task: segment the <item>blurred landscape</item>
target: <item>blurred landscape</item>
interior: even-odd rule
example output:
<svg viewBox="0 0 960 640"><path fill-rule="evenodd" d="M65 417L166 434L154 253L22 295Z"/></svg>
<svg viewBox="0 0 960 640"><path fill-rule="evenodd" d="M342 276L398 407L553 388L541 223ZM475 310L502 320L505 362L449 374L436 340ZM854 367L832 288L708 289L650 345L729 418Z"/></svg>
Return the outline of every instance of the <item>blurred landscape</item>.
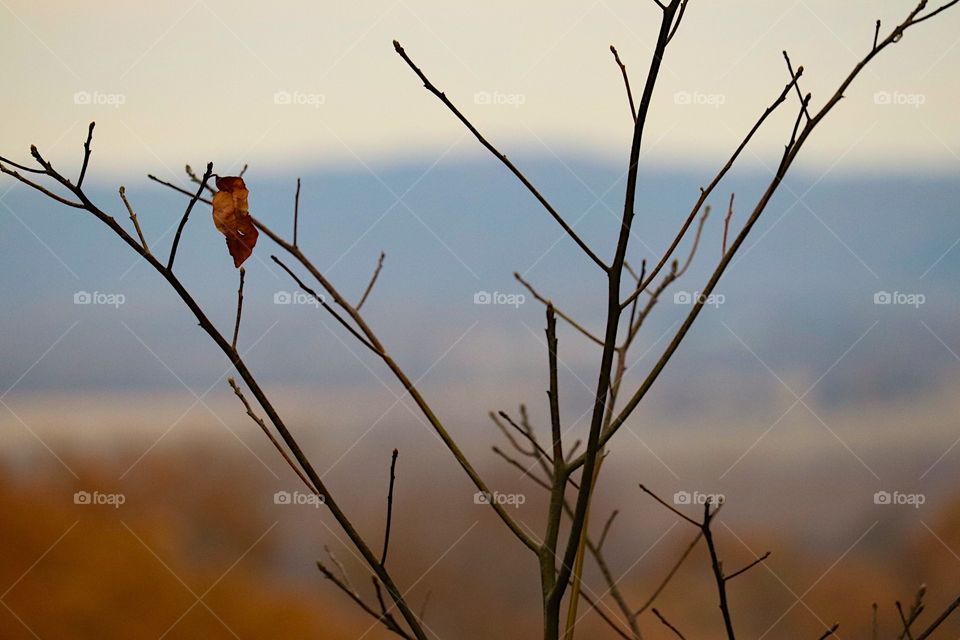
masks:
<svg viewBox="0 0 960 640"><path fill-rule="evenodd" d="M85 188L99 206L130 228L117 188L124 185L152 249L166 256L186 200L145 175L190 187L182 165L245 175L252 214L289 239L298 177L301 181L299 245L350 300L359 300L383 250L387 259L363 314L491 487L515 498L517 521L543 531L544 491L490 451L505 442L488 414L526 408L538 433L549 432L544 308L514 277L515 272L593 332L602 327L607 281L519 183L426 92L389 45L397 37L437 83L524 172L601 257L612 253L622 210L630 121L612 42L639 87L651 52L656 6L619 0L462 4L428 0L331 4L283 0L261 4L175 0L161 5L0 1L1 155L27 163L30 143L73 177L89 121L98 122ZM957 17L952 10L912 32L865 72L810 141L668 367L614 440L596 493L591 535L618 509L604 550L619 588L636 609L652 595L697 532L640 490L641 482L693 518L704 495L724 497L715 535L728 573L771 551L771 557L729 584L739 639L816 638L840 621L839 638L871 638L872 603L879 604L880 638L898 634L897 600L907 606L926 584L924 627L960 593L960 151ZM364 600L375 601L370 575L326 509L304 500L297 481L226 384L233 369L162 279L94 219L3 178L0 200L0 639L241 638L377 639L391 637L318 572L316 561L341 569ZM389 568L435 638L536 638L542 633L537 563L494 515L382 363L302 292L270 258L277 248L263 235L248 262L239 350L339 502L374 549L383 536L391 451L399 449ZM878 17L889 27L916 3L893 0L757 2L692 3L654 95L639 173L637 214L629 261L658 260L700 192L786 81L782 50L806 68L803 84L817 106L867 49ZM785 108L772 116L712 198L699 250L687 274L663 295L632 350L626 382L631 391L645 378L721 256L724 215L735 192L731 230L743 224L769 180L796 115ZM176 271L221 331L233 329L238 277L205 205L192 212L178 251ZM689 639L717 637L722 625L706 548L699 544L655 604ZM598 348L564 323L559 325L560 402L567 443L584 436L597 374ZM621 619L599 570L588 560L584 588L610 618ZM578 639L616 637L595 611L581 608ZM673 638L649 611L638 619L645 639ZM953 617L938 637L960 637L960 617Z"/></svg>
<svg viewBox="0 0 960 640"><path fill-rule="evenodd" d="M641 604L694 534L638 490L639 481L668 497L677 492L722 493L726 499L719 536L731 567L770 549L772 558L733 585L738 621L746 637L813 637L828 623L842 621L846 637L866 637L875 600L885 625L894 625L894 600L910 601L920 582L928 584L931 610L954 597L960 573L960 495L957 491L958 296L951 289L960 271L958 185L951 175L921 179L901 175L812 177L801 172L792 178L755 231L755 242L721 285L724 302L709 310L615 445L600 486L598 514L620 509L608 552L627 598ZM323 508L274 504L275 491L297 491L295 481L226 387L227 366L158 280L92 223L18 189L8 198L50 244L48 253L26 243L7 218L2 251L19 269L5 272L4 342L3 349L4 532L16 552L4 555L4 637L96 636L385 637L314 569L327 544L347 568L359 590L371 597L368 578ZM430 167L377 168L377 173L316 171L305 175L301 241L345 290L360 293L381 247L389 257L367 313L400 362L406 364L485 476L501 491L525 495L520 518L537 530L544 501L539 489L488 451L501 438L485 414L527 403L534 423L546 428L543 308L530 298L516 306L476 305L477 291L524 293L510 275L516 269L589 326L596 326L602 286L553 228L496 166L481 160L453 160L436 165L408 196L413 211L393 210L377 221L391 196L380 180L399 190ZM385 372L313 305L275 303L277 292L296 292L268 267L266 240L250 260L242 340L251 362L329 483L374 541L382 529L389 451L401 449L392 565L419 603L427 598L427 622L439 637L535 636L540 612L529 557L473 497L472 487ZM180 270L221 325L232 322L235 281L211 225L199 214L185 237ZM710 635L718 622L704 548L700 546L656 605L691 634ZM655 253L699 183L693 173L649 171L640 187L648 194L638 235ZM593 371L593 347L566 327L560 327L563 411L581 438ZM566 159L585 183L564 179L564 165L533 157L522 159L558 201L578 203L618 181L614 166ZM252 207L278 230L289 224L290 182L250 171ZM149 236L160 238L181 200L155 184L127 185ZM687 305L668 294L644 331L631 380L638 381ZM707 224L703 251L675 292L696 292L719 247L720 219ZM580 223L586 236L601 246L614 219L600 204ZM124 295L121 305L74 304L77 291ZM76 491L125 496L122 505L73 504ZM745 171L731 183L745 203L764 176ZM876 292L921 294L923 304L875 304ZM876 504L877 491L922 496L922 504ZM610 634L591 612L583 619L591 635ZM667 637L654 618L640 620L648 637ZM601 576L590 573L591 589L604 593Z"/></svg>

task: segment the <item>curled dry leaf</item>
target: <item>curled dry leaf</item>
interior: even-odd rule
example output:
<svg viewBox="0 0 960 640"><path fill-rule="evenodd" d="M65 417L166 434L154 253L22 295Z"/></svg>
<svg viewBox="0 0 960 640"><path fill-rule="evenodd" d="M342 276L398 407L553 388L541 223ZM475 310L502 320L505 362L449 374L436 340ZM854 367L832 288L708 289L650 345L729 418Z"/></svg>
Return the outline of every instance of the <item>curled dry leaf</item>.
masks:
<svg viewBox="0 0 960 640"><path fill-rule="evenodd" d="M216 178L217 193L213 197L213 218L216 228L225 235L228 249L233 258L235 267L238 267L251 255L259 234L249 213L248 204L248 191L241 177L228 176Z"/></svg>

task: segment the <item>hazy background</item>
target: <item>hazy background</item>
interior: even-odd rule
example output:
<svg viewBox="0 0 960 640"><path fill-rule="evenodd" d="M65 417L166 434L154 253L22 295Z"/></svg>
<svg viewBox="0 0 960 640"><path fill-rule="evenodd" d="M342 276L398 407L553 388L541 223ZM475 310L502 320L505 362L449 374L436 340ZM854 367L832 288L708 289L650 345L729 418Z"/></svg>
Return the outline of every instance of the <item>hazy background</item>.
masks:
<svg viewBox="0 0 960 640"><path fill-rule="evenodd" d="M145 179L146 172L184 185L183 163L235 173L246 163L252 212L279 232L290 232L295 178L302 177L300 244L343 291L358 299L382 249L386 268L365 310L372 324L494 486L528 497L517 517L540 530L540 491L488 451L500 438L485 414L527 402L535 424L546 426L544 309L529 297L521 306L475 305L477 292L521 293L514 270L596 331L602 326L603 279L518 183L463 130L392 51L396 37L439 87L528 174L600 255L611 255L620 211L631 121L610 44L616 44L640 91L659 17L654 3L613 1L458 4L414 2L228 4L203 0L154 7L1 1L2 155L26 162L33 142L67 174L79 165L87 122L98 121L88 188L104 209L126 220L115 188L124 183L154 251L166 253L184 198ZM960 313L960 202L959 15L952 11L915 29L867 69L815 136L718 288L724 303L705 312L657 385L618 437L600 488L600 513L620 508L610 553L625 592L639 605L693 533L638 492L641 481L668 497L677 491L723 492L728 501L718 535L733 567L771 549L772 559L733 586L744 637L817 636L826 622L842 621L841 637L863 637L875 599L892 629L894 599L909 600L920 581L930 584L931 611L955 596L960 567L959 449ZM273 504L273 492L297 485L227 388L228 364L163 282L97 222L4 179L0 184L0 437L3 441L0 624L3 637L384 637L313 569L329 544L365 592L369 581L324 510ZM263 237L248 267L241 349L335 492L374 543L380 538L389 451L401 448L392 563L417 606L430 591L426 620L438 637L535 637L539 614L535 565L474 497L470 485L385 370L326 315L305 304L277 305L274 295L296 289L268 257L275 248ZM890 27L913 7L910 2L806 2L692 3L664 67L648 127L631 261L657 259L695 198L788 78L780 50L787 48L817 106L870 46L876 17ZM717 193L700 255L675 292L696 292L719 257L725 201L736 191L734 225L744 220L776 163L794 117L792 106L773 118ZM205 207L194 213L178 252L177 271L223 330L232 328L237 277ZM572 438L584 432L599 350L563 325L560 334L562 411ZM718 621L703 555L694 556L661 608L690 635L715 636ZM687 309L668 294L638 340L630 382L638 384ZM125 496L121 507L74 505L77 490ZM921 507L874 504L877 490L923 496ZM82 292L123 297L120 305L74 303ZM875 304L883 291L919 304ZM589 613L584 634L609 637ZM649 637L663 633L653 618L640 620Z"/></svg>

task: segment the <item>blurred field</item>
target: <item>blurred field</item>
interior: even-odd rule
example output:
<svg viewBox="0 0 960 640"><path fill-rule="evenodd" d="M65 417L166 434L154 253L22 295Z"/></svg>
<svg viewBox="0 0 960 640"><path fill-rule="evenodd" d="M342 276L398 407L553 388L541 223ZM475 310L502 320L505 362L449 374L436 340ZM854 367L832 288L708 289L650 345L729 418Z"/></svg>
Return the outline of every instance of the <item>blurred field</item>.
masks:
<svg viewBox="0 0 960 640"><path fill-rule="evenodd" d="M71 454L68 463L85 481L72 483L61 467L39 455L8 458L0 472L0 528L2 532L0 638L294 638L386 638L312 568L329 544L346 566L359 590L372 598L368 576L338 539L324 510L272 504L276 486L292 486L286 476L280 484L266 482L250 460L211 441L205 445L181 443L157 452L142 461L143 468L119 482L130 456L118 454ZM875 523L841 532L833 545L804 544L804 529L721 518L717 535L731 571L764 550L773 550L773 558L731 584L738 628L744 638L809 638L822 632L821 623L842 622L840 638L869 638L870 603L880 602L882 627L893 633L896 600L910 601L917 585L925 581L930 592L927 619L960 591L960 558L947 548L960 549L960 499L935 513L924 512L923 522L940 540L917 529ZM438 638L536 638L539 612L533 563L484 510L458 498L452 486L410 486L416 476L401 464L392 564L416 604L428 596L427 621ZM626 597L639 606L695 532L637 496L621 495L625 517L610 534L609 552ZM690 637L717 637L719 618L703 547L698 548L656 605ZM379 470L359 487L347 488L362 528L376 541L383 522ZM121 506L74 504L74 492L94 488L102 494L123 493ZM613 637L592 612L584 618L583 638ZM648 612L640 621L647 638L667 638L665 631ZM957 637L960 619L944 630L943 638ZM589 576L596 595L605 591L597 575ZM812 532L819 525L813 518L806 524ZM497 481L510 485L510 475Z"/></svg>

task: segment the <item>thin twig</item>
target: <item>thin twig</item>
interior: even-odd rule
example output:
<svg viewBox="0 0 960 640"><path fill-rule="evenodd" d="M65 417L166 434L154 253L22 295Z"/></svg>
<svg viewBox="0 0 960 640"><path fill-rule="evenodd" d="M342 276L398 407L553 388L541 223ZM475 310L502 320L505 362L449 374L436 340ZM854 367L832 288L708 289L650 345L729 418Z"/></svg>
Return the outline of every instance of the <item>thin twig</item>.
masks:
<svg viewBox="0 0 960 640"><path fill-rule="evenodd" d="M664 625L673 632L676 636L682 640L685 640L685 638L681 632L673 625L655 608L651 610L659 620Z"/></svg>
<svg viewBox="0 0 960 640"><path fill-rule="evenodd" d="M724 220L722 250L722 255L726 254L728 233L730 222L732 218L734 210L733 210L735 194L731 193L727 214Z"/></svg>
<svg viewBox="0 0 960 640"><path fill-rule="evenodd" d="M668 44L672 41L678 30L684 14L686 10L689 0L682 0L677 16L672 29L667 39Z"/></svg>
<svg viewBox="0 0 960 640"><path fill-rule="evenodd" d="M186 196L193 197L195 194L168 181L159 178L151 173L146 176L151 180L176 191ZM200 196L199 201L212 206L212 200L201 197Z"/></svg>
<svg viewBox="0 0 960 640"><path fill-rule="evenodd" d="M382 355L381 351L372 344L354 328L334 309L327 303L324 297L320 295L306 284L282 261L276 256L272 254L271 259L287 272L300 288L310 295L323 308L327 311L362 344L378 355Z"/></svg>
<svg viewBox="0 0 960 640"><path fill-rule="evenodd" d="M207 164L207 167L196 193L193 196L189 202L179 224L172 244L167 266L167 271L172 271L174 261L182 233L191 212L198 200L200 200L203 191L213 172L213 162Z"/></svg>
<svg viewBox="0 0 960 640"><path fill-rule="evenodd" d="M77 182L77 189L81 188L87 171L91 154L91 146L93 134L95 126L95 122L91 122L88 128L88 132L86 140L83 146L84 150L84 155L81 170Z"/></svg>
<svg viewBox="0 0 960 640"><path fill-rule="evenodd" d="M807 104L799 85L798 81L794 86L804 114L809 122L811 117L807 109ZM787 51L783 50L783 56L786 62L790 77L792 78L796 75L793 68L790 58ZM797 69L797 73L802 73L803 68L802 65Z"/></svg>
<svg viewBox="0 0 960 640"><path fill-rule="evenodd" d="M761 556L757 558L753 561L741 569L723 577L727 581L731 580L744 573L766 560L771 554L771 552L767 551Z"/></svg>
<svg viewBox="0 0 960 640"><path fill-rule="evenodd" d="M839 623L834 623L825 633L820 636L818 640L825 640L831 636L835 635L835 634L839 627Z"/></svg>
<svg viewBox="0 0 960 640"><path fill-rule="evenodd" d="M636 123L637 114L628 74L625 66L621 60L615 46L611 45L610 50L614 57L615 61L621 72L629 104L631 116L634 123Z"/></svg>
<svg viewBox="0 0 960 640"><path fill-rule="evenodd" d="M596 544L598 550L602 549L610 529L614 521L619 514L619 510L614 509L611 513L606 522L601 532L601 534Z"/></svg>
<svg viewBox="0 0 960 640"><path fill-rule="evenodd" d="M564 320L571 326L590 340L598 345L603 346L603 341L588 330L570 316L554 306L555 314ZM544 297L527 281L518 272L514 272L515 279L523 285L533 296L538 301L545 305L553 305L552 301Z"/></svg>
<svg viewBox="0 0 960 640"><path fill-rule="evenodd" d="M298 176L295 195L293 229L293 246L298 247L298 230L299 208L301 185L301 181Z"/></svg>
<svg viewBox="0 0 960 640"><path fill-rule="evenodd" d="M318 491L297 465L293 461L289 455L266 425L263 419L258 416L254 411L241 390L235 379L231 376L226 380L242 403L248 416L257 424L268 438L273 446L281 455L290 468L292 469L307 488L315 495L319 496L321 495Z"/></svg>
<svg viewBox="0 0 960 640"><path fill-rule="evenodd" d="M477 140L506 166L532 194L579 247L583 250L585 254L603 270L607 271L608 267L590 248L530 181L507 157L491 144L454 104L427 77L416 64L412 61L398 41L394 40L394 49L420 79L424 83L424 87L441 101L474 136Z"/></svg>
<svg viewBox="0 0 960 640"><path fill-rule="evenodd" d="M392 522L394 491L396 477L395 473L398 456L398 450L394 449L391 457L389 485L387 503L387 514L384 537L383 548L380 561L381 566L385 566L389 545Z"/></svg>
<svg viewBox="0 0 960 640"><path fill-rule="evenodd" d="M136 213L127 199L124 186L119 186L119 195L127 210L130 218L133 224L139 239L144 250L148 253L150 253L148 245L140 226Z"/></svg>
<svg viewBox="0 0 960 640"><path fill-rule="evenodd" d="M373 289L382 270L385 258L385 252L381 251L377 264L371 278L368 283L359 301L355 307L357 311L360 311Z"/></svg>
<svg viewBox="0 0 960 640"><path fill-rule="evenodd" d="M901 635L906 637L907 640L914 640L912 635L910 631L910 623L907 619L905 615L902 607L900 601L896 601L895 604L897 610L903 626L903 631Z"/></svg>
<svg viewBox="0 0 960 640"><path fill-rule="evenodd" d="M634 613L634 616L638 616L648 609L652 605L669 583L696 546L702 537L702 531L698 531L697 535L694 538L688 545L661 582L644 604Z"/></svg>
<svg viewBox="0 0 960 640"><path fill-rule="evenodd" d="M960 606L960 598L956 598L924 632L917 636L915 640L925 640Z"/></svg>
<svg viewBox="0 0 960 640"><path fill-rule="evenodd" d="M185 172L190 179L192 183L200 185L202 181L192 168L190 164L185 164ZM214 187L207 183L206 187L206 191L212 195L216 193Z"/></svg>
<svg viewBox="0 0 960 640"><path fill-rule="evenodd" d="M245 278L245 268L240 266L239 273L239 281L236 316L235 324L232 342L232 347L236 350L241 321L242 310L244 295L243 297Z"/></svg>

